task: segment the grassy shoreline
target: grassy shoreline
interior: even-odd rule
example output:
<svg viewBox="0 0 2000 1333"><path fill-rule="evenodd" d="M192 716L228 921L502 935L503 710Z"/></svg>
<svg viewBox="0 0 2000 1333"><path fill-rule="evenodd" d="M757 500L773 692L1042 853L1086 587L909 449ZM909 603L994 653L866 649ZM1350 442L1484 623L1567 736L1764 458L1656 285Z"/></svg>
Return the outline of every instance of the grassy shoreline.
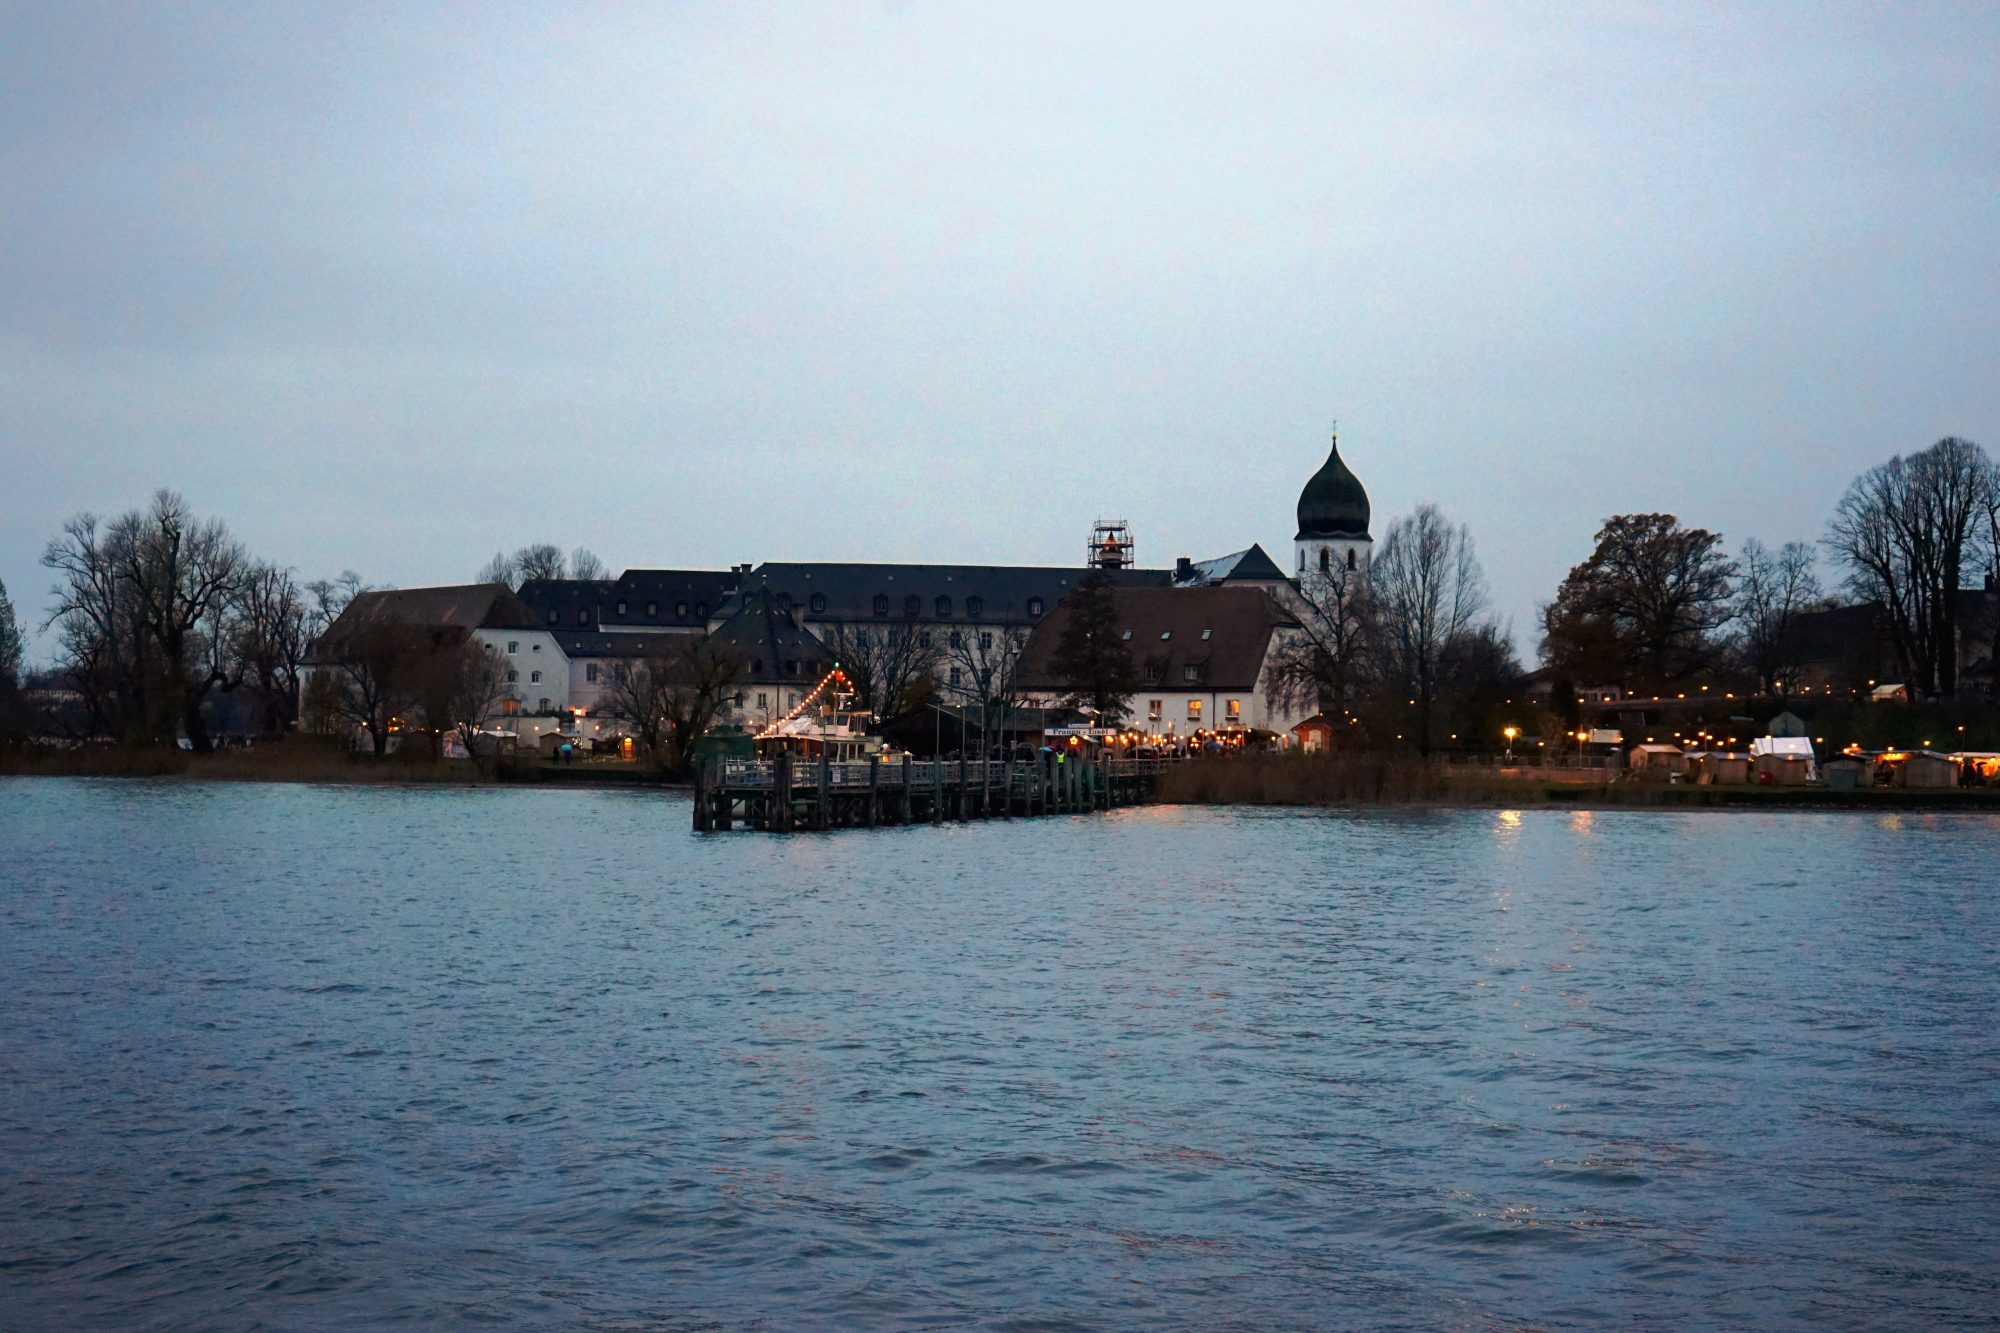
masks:
<svg viewBox="0 0 2000 1333"><path fill-rule="evenodd" d="M1292 755L1194 760L1169 769L1161 778L1157 799L1164 804L1326 808L1387 807L1704 809L1836 811L1952 810L2000 812L2000 788L1913 790L1890 788L1837 791L1820 787L1684 786L1659 783L1598 782L1454 773L1407 755ZM583 762L565 766L530 758L496 762L441 761L425 756L374 758L316 745L281 742L255 748L200 755L149 748L93 747L69 751L0 751L0 777L23 776L163 779L198 782L278 782L335 785L471 788L517 786L675 791L689 790L642 765Z"/></svg>

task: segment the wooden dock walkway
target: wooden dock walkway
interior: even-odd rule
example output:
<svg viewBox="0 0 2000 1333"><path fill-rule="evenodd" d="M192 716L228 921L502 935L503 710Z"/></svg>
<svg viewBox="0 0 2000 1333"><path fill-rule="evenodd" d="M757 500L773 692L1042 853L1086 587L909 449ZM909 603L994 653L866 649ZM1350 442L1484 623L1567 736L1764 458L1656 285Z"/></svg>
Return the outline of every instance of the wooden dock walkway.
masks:
<svg viewBox="0 0 2000 1333"><path fill-rule="evenodd" d="M693 826L699 832L731 830L739 825L774 832L1096 812L1150 801L1159 773L1172 761L1047 753L1030 760L916 760L910 757L840 761L786 754L763 760L711 760L696 771Z"/></svg>

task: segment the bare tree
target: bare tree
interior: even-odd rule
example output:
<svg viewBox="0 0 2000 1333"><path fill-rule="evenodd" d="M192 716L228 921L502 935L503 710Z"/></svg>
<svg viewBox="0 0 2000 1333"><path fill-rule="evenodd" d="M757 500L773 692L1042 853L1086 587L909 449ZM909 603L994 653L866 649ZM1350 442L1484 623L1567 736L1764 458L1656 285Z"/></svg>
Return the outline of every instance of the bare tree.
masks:
<svg viewBox="0 0 2000 1333"><path fill-rule="evenodd" d="M1781 699L1785 694L1784 682L1797 676L1797 629L1800 616L1822 597L1815 571L1815 553L1807 543L1790 542L1773 551L1752 537L1741 548L1734 617L1739 630L1743 660L1766 692Z"/></svg>
<svg viewBox="0 0 2000 1333"><path fill-rule="evenodd" d="M835 622L815 630L854 687L857 706L884 718L896 715L908 702L914 687L937 674L945 652L930 628L911 615L898 619L883 619L870 623Z"/></svg>
<svg viewBox="0 0 2000 1333"><path fill-rule="evenodd" d="M431 734L435 753L441 757L446 737L456 730L470 753L477 730L498 705L507 690L507 668L504 656L472 635L459 631L442 635L419 675L416 692L426 728Z"/></svg>
<svg viewBox="0 0 2000 1333"><path fill-rule="evenodd" d="M602 580L609 577L609 572L603 561L587 548L580 546L574 549L566 560L561 548L553 543L536 543L522 546L511 553L498 552L477 572L476 581L482 583L503 583L516 590L529 580Z"/></svg>
<svg viewBox="0 0 2000 1333"><path fill-rule="evenodd" d="M945 672L958 676L958 683L946 685L947 696L960 707L977 706L979 713L982 742L990 745L996 719L1007 719L1023 702L1020 674L1027 633L1020 628L998 627L990 629L968 628L948 632L942 654Z"/></svg>
<svg viewBox="0 0 2000 1333"><path fill-rule="evenodd" d="M1469 630L1486 606L1485 581L1467 528L1450 524L1435 505L1426 504L1390 524L1369 575L1378 618L1380 667L1386 680L1415 699L1418 709L1417 736L1420 753L1428 756L1433 745L1432 717L1444 677L1446 649Z"/></svg>
<svg viewBox="0 0 2000 1333"><path fill-rule="evenodd" d="M13 731L19 720L19 695L23 664L23 649L22 638L13 605L7 594L4 583L0 583L0 736Z"/></svg>
<svg viewBox="0 0 2000 1333"><path fill-rule="evenodd" d="M1266 685L1267 698L1275 706L1290 708L1310 704L1321 709L1344 710L1366 681L1375 616L1365 571L1330 565L1329 569L1302 572L1287 602L1299 625L1281 632Z"/></svg>
<svg viewBox="0 0 2000 1333"><path fill-rule="evenodd" d="M368 730L373 752L378 758L386 754L391 728L402 713L416 706L435 680L435 660L440 646L437 635L422 625L383 614L337 630L336 636L322 643L319 656L326 669L315 677L328 683L316 689L312 704L332 717Z"/></svg>
<svg viewBox="0 0 2000 1333"><path fill-rule="evenodd" d="M1916 455L1895 457L1856 478L1840 502L1825 542L1848 570L1848 588L1859 598L1878 604L1895 653L1912 689L1928 697L1950 697L1956 692L1959 654L1958 591L1966 568L1975 565L1990 540L1996 476L1993 462L1976 443L1948 437Z"/></svg>
<svg viewBox="0 0 2000 1333"><path fill-rule="evenodd" d="M741 675L741 663L706 635L684 635L644 659L614 663L603 690L601 706L631 723L634 739L662 770L684 771L698 742L708 733L726 697Z"/></svg>
<svg viewBox="0 0 2000 1333"><path fill-rule="evenodd" d="M233 642L239 597L250 565L246 555L219 520L199 521L179 495L162 489L147 509L128 512L100 533L94 516L73 519L44 553L43 564L59 574L49 624L59 628L67 671L78 681L100 722L131 738L171 743L180 732L198 752L211 748L202 709L211 692L234 683Z"/></svg>
<svg viewBox="0 0 2000 1333"><path fill-rule="evenodd" d="M288 570L258 563L247 573L240 602L238 628L234 646L240 675L253 698L258 728L267 733L284 732L299 716L301 667L309 644L309 601Z"/></svg>

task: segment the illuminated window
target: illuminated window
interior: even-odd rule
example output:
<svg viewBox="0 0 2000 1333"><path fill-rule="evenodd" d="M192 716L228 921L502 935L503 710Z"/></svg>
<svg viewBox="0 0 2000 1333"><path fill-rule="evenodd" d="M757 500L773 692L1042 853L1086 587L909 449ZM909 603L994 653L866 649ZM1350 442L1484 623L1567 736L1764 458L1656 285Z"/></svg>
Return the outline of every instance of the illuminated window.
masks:
<svg viewBox="0 0 2000 1333"><path fill-rule="evenodd" d="M757 701L757 707L761 710L769 709L769 697L767 692L758 692L756 697Z"/></svg>
<svg viewBox="0 0 2000 1333"><path fill-rule="evenodd" d="M1201 640L1208 641L1211 637L1212 633L1212 629L1204 628L1201 633Z"/></svg>
<svg viewBox="0 0 2000 1333"><path fill-rule="evenodd" d="M1187 706L1187 719L1191 722L1200 722L1202 715L1202 701L1198 699L1189 699Z"/></svg>
<svg viewBox="0 0 2000 1333"><path fill-rule="evenodd" d="M1121 637L1123 640L1128 641L1133 637L1133 633L1130 629L1123 631Z"/></svg>
<svg viewBox="0 0 2000 1333"><path fill-rule="evenodd" d="M1161 721L1163 701L1159 699L1150 699L1148 703L1147 714L1149 721L1156 722Z"/></svg>
<svg viewBox="0 0 2000 1333"><path fill-rule="evenodd" d="M500 708L502 715L509 716L517 715L520 710L519 700L509 697L502 700Z"/></svg>
<svg viewBox="0 0 2000 1333"><path fill-rule="evenodd" d="M1237 699L1231 699L1226 701L1226 716L1229 721L1235 722L1240 720L1241 710L1241 701Z"/></svg>
<svg viewBox="0 0 2000 1333"><path fill-rule="evenodd" d="M1172 630L1164 630L1159 636L1161 641L1167 641L1171 639L1172 635Z"/></svg>

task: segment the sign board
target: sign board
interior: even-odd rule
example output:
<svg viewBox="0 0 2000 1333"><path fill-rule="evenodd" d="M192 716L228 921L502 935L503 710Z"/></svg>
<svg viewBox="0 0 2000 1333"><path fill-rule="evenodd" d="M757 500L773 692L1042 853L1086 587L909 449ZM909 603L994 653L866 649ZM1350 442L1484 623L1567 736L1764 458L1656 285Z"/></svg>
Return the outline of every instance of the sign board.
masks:
<svg viewBox="0 0 2000 1333"><path fill-rule="evenodd" d="M1051 736L1071 736L1101 738L1113 737L1120 734L1116 728L1090 727L1078 725L1074 726L1050 728L1043 734Z"/></svg>

